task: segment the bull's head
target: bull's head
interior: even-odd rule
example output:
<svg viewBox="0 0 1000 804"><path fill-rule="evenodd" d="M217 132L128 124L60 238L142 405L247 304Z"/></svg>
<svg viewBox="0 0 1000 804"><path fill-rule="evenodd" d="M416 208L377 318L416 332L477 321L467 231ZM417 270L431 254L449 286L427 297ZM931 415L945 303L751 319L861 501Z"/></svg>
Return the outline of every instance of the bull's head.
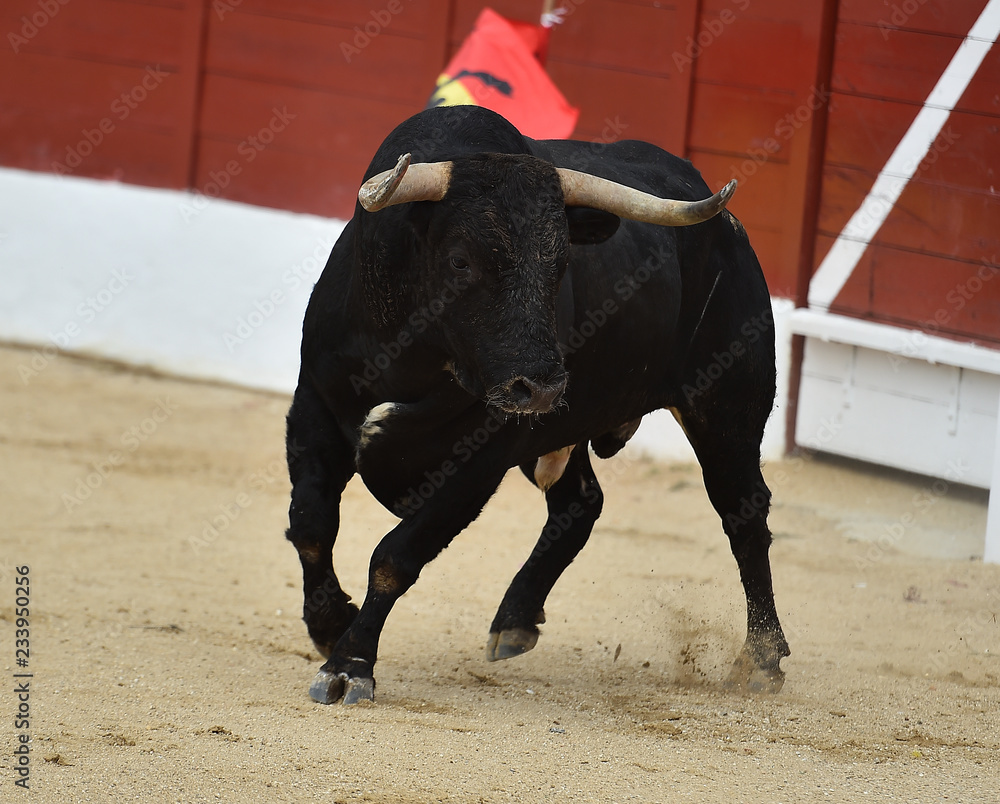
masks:
<svg viewBox="0 0 1000 804"><path fill-rule="evenodd" d="M595 176L561 168L530 155L484 154L443 162L411 164L410 154L404 154L395 167L367 180L358 194L361 205L370 212L409 202L438 202L415 206L409 221L413 224L416 265L412 281L424 288L449 288L451 296L460 295L455 303L438 304L439 343L448 357L446 366L467 391L508 413L546 413L558 405L568 381L558 346L556 328L556 295L568 262L570 243L598 243L614 235L621 217L670 226L682 226L706 221L723 209L735 190L735 180L711 198L696 202L662 199ZM419 306L434 299L415 299Z"/></svg>

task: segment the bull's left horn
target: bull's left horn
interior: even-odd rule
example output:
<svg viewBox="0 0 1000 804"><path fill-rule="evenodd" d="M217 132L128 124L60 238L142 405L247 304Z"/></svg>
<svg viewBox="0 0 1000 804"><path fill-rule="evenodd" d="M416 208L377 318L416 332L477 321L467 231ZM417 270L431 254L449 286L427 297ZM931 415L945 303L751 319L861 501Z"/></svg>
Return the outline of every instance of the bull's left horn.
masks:
<svg viewBox="0 0 1000 804"><path fill-rule="evenodd" d="M623 218L668 226L685 226L704 222L722 211L735 192L738 181L733 180L717 193L709 198L693 202L661 198L618 183L589 174L557 167L566 206L581 206L594 208L609 212Z"/></svg>
<svg viewBox="0 0 1000 804"><path fill-rule="evenodd" d="M378 174L364 183L359 191L358 199L366 211L375 212L392 205L416 201L440 201L446 194L450 185L451 162L421 163L411 164L411 154L402 154L394 168Z"/></svg>

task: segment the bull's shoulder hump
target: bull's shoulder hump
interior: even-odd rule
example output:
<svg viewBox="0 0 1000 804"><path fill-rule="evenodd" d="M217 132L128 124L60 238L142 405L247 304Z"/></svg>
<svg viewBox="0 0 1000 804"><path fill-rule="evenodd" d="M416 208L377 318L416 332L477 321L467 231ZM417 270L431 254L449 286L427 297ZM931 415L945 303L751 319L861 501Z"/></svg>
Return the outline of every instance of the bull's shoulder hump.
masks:
<svg viewBox="0 0 1000 804"><path fill-rule="evenodd" d="M571 140L560 141L548 140L532 142L533 154L561 168L567 168L609 179L663 197L696 200L707 197L711 194L700 173L689 160L672 154L653 144L637 140L625 140L606 144Z"/></svg>

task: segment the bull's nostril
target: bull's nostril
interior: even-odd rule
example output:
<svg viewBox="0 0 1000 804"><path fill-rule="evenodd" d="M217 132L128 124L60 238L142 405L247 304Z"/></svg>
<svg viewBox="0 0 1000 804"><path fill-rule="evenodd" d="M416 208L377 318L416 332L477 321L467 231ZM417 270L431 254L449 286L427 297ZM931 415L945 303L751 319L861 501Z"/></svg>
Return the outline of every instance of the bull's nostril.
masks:
<svg viewBox="0 0 1000 804"><path fill-rule="evenodd" d="M534 394L534 390L524 378L519 378L512 382L508 389L509 400L518 408L525 409L530 408Z"/></svg>
<svg viewBox="0 0 1000 804"><path fill-rule="evenodd" d="M506 387L505 394L508 410L512 412L535 413L544 413L550 411L557 403L565 388L565 381L553 384L538 382L526 377L521 376L514 379Z"/></svg>
<svg viewBox="0 0 1000 804"><path fill-rule="evenodd" d="M536 387L532 399L532 408L537 411L542 412L546 412L554 408L561 397L564 389L564 385L548 385Z"/></svg>

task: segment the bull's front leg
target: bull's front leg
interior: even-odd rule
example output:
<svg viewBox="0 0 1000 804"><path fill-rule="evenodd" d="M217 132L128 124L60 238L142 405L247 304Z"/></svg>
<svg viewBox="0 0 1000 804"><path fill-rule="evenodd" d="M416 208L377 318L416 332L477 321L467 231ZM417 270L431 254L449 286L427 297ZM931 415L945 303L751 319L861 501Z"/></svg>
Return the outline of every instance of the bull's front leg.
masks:
<svg viewBox="0 0 1000 804"><path fill-rule="evenodd" d="M308 382L302 382L297 389L287 419L287 458L292 486L287 537L297 549L303 572L303 618L315 647L325 658L331 654L333 647L358 613L358 608L340 585L334 569L332 553L339 527L339 508L342 493L354 472L352 449L342 436L336 421Z"/></svg>
<svg viewBox="0 0 1000 804"><path fill-rule="evenodd" d="M487 660L495 661L520 655L535 647L539 634L538 624L544 622L543 604L555 583L586 543L603 507L603 494L592 468L587 442L583 442L572 451L559 477L550 486L544 475L553 456L545 456L532 466L522 466L525 473L545 491L548 518L534 549L509 586L491 626L487 649Z"/></svg>
<svg viewBox="0 0 1000 804"><path fill-rule="evenodd" d="M310 687L310 696L319 703L330 704L342 698L347 705L374 698L374 672L380 636L387 618L395 603L414 583L423 567L444 549L452 539L475 519L498 486L507 468L506 464L484 460L479 467L466 466L460 475L452 477L428 499L424 499L419 510L405 518L383 538L373 553L370 564L367 595L358 615L337 643L329 658L316 675Z"/></svg>

